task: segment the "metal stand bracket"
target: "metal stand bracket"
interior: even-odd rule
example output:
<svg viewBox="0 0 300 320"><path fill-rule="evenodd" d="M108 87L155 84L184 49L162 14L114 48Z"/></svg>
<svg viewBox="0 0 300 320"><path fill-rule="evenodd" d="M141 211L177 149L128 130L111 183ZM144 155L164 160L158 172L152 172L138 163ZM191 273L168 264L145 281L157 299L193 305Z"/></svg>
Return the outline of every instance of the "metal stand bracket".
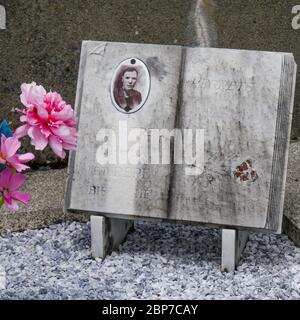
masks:
<svg viewBox="0 0 300 320"><path fill-rule="evenodd" d="M107 218L103 216L90 216L91 228L91 246L92 256L95 258L101 258L103 259L119 246L125 239L129 231L133 230L134 226L134 221L130 220Z"/></svg>
<svg viewBox="0 0 300 320"><path fill-rule="evenodd" d="M248 240L249 233L246 231L235 230L229 229L222 229L222 263L221 270L228 272L233 272L236 268L239 262L242 253L245 247Z"/></svg>
<svg viewBox="0 0 300 320"><path fill-rule="evenodd" d="M109 218L102 216L91 216L90 220L91 222L91 247L93 258L100 258L104 259L107 255L111 254L113 250L117 249L120 244L124 241L128 233L133 230L134 224L132 220ZM248 232L244 231L227 229L222 229L222 264L221 269L222 271L231 272L235 270L248 239Z"/></svg>

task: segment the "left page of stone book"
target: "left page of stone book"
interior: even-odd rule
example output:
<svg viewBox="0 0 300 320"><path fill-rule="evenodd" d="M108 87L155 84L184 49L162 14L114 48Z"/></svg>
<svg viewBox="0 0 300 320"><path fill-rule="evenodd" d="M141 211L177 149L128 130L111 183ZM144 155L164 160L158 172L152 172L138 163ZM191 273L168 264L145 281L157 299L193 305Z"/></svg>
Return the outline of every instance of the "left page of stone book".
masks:
<svg viewBox="0 0 300 320"><path fill-rule="evenodd" d="M161 155L161 146L160 131L170 132L174 129L175 123L182 57L182 50L179 46L83 41L76 99L76 112L79 118L78 130L79 134L77 150L71 153L69 163L69 173L66 194L66 209L73 211L85 211L115 216L143 216L161 218L167 217L168 198L171 169L169 155Z"/></svg>

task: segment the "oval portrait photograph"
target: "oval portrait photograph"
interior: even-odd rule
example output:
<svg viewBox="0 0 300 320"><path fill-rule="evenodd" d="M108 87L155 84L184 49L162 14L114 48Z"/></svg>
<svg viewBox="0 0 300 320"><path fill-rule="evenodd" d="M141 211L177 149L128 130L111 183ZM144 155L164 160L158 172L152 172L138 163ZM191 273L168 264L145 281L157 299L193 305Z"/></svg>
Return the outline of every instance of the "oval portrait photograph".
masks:
<svg viewBox="0 0 300 320"><path fill-rule="evenodd" d="M148 70L145 64L140 60L136 58L130 58L121 62L117 67L114 73L111 84L111 98L114 105L117 109L119 111L127 114L136 112L142 108L146 101L148 97L150 89L150 75Z"/></svg>

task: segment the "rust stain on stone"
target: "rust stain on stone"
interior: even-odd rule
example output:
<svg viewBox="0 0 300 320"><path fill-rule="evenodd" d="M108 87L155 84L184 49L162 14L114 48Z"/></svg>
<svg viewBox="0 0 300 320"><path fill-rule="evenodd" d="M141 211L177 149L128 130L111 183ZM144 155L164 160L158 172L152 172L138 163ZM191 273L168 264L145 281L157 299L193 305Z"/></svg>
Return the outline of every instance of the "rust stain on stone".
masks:
<svg viewBox="0 0 300 320"><path fill-rule="evenodd" d="M258 178L257 172L252 167L252 161L248 159L237 166L233 173L234 175L239 181L244 182L248 181L253 182Z"/></svg>

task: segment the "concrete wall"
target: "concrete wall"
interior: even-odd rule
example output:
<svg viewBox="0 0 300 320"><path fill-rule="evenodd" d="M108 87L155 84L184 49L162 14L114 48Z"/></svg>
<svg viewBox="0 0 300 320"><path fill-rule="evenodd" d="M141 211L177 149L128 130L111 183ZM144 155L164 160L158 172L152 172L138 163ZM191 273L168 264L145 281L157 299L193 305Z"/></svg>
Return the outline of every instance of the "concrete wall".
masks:
<svg viewBox="0 0 300 320"><path fill-rule="evenodd" d="M197 0L79 0L72 1L59 0L0 0L0 5L5 6L7 19L6 30L0 30L0 119L7 118L11 121L14 128L19 125L18 116L11 110L19 105L19 88L21 83L35 81L42 84L48 89L59 91L68 102L74 104L81 41L85 39L94 40L123 41L168 44L195 45L263 50L292 51L295 55L296 61L300 61L300 30L296 31L291 28L291 10L296 1L286 0L217 0L213 1ZM298 80L297 84L292 139L300 138L300 93ZM50 153L37 153L36 166L50 164L64 167L67 162L60 162Z"/></svg>

